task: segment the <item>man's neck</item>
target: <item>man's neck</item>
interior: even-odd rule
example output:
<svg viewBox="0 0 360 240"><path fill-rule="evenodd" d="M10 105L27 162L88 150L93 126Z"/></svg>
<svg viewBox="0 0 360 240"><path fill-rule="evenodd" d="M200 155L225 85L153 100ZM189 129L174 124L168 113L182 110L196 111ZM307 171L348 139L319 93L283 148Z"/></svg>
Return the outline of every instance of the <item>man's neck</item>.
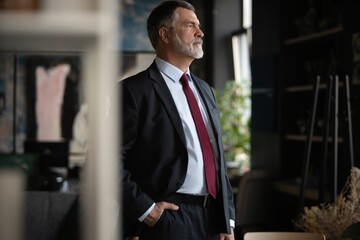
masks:
<svg viewBox="0 0 360 240"><path fill-rule="evenodd" d="M190 66L194 59L194 58L182 55L181 56L177 55L169 54L157 54L158 57L167 62L178 68L182 71L185 72Z"/></svg>

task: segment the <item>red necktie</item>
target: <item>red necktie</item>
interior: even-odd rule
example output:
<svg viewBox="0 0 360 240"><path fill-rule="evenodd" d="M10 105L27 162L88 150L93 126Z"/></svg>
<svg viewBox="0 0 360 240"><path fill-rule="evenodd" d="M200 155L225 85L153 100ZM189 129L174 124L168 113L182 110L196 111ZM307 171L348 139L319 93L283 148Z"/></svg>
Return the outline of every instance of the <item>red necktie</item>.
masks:
<svg viewBox="0 0 360 240"><path fill-rule="evenodd" d="M202 151L205 171L205 174L208 191L215 199L216 197L216 174L214 158L212 149L210 141L203 119L197 102L193 92L189 85L188 78L187 74L183 74L180 80L182 84L184 93L185 93L192 115L195 124L199 139Z"/></svg>

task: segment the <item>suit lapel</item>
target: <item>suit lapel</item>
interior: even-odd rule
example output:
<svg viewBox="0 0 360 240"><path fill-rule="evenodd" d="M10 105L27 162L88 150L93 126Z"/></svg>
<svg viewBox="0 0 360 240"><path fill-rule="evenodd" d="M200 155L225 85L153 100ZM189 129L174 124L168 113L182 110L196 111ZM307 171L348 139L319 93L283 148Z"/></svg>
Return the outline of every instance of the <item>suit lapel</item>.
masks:
<svg viewBox="0 0 360 240"><path fill-rule="evenodd" d="M213 130L216 138L218 138L219 134L220 124L218 120L218 113L216 105L213 99L213 95L209 87L204 86L204 82L203 84L200 79L193 75L192 74L192 79L193 79L198 91L200 94L203 100L210 119L213 126Z"/></svg>
<svg viewBox="0 0 360 240"><path fill-rule="evenodd" d="M213 127L213 132L216 139L216 145L218 152L219 156L218 157L218 161L215 161L219 176L224 171L224 167L222 164L223 161L221 161L222 157L222 150L221 146L222 142L220 135L221 128L219 118L219 113L217 109L216 104L214 101L213 93L212 93L210 88L198 78L197 77L192 75L192 79L193 79L198 91L202 98L206 109L207 110L210 121ZM217 178L220 179L222 178Z"/></svg>
<svg viewBox="0 0 360 240"><path fill-rule="evenodd" d="M177 110L177 108L169 90L165 82L157 68L155 61L149 68L150 77L153 82L154 89L157 93L163 104L167 112L170 119L179 135L182 142L186 147L186 141L182 125L181 119ZM213 126L214 135L217 140L218 149L220 152L219 145L220 123L218 120L218 112L215 103L213 99L213 95L210 88L206 86L202 83L200 79L193 75L192 74L192 78L203 100L211 122Z"/></svg>
<svg viewBox="0 0 360 240"><path fill-rule="evenodd" d="M150 77L153 82L153 86L158 95L162 102L168 114L168 115L180 137L180 138L183 143L185 147L186 145L186 141L182 125L181 119L177 110L177 108L169 90L164 80L158 70L155 63L153 63L150 67L149 72L150 70Z"/></svg>

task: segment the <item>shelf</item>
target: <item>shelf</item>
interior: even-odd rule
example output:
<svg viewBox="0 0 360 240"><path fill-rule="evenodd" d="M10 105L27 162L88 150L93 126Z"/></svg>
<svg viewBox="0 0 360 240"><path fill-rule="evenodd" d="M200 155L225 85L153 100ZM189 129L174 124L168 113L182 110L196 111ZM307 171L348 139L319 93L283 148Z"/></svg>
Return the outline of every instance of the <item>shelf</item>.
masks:
<svg viewBox="0 0 360 240"><path fill-rule="evenodd" d="M285 43L285 45L292 45L302 43L323 38L340 33L343 31L343 26L338 26L336 27L331 29L316 33L304 36L294 38L286 40Z"/></svg>
<svg viewBox="0 0 360 240"><path fill-rule="evenodd" d="M298 135L289 134L285 135L285 137L286 140L299 141L307 141L307 136L305 135ZM323 141L323 137L321 136L314 136L312 138L314 143L315 142L321 142ZM338 138L338 143L342 143L343 142L343 138ZM332 142L332 138L329 138L329 142Z"/></svg>
<svg viewBox="0 0 360 240"><path fill-rule="evenodd" d="M300 92L313 91L314 89L314 85L308 84L310 85L303 85L288 87L286 88L286 92ZM326 84L320 84L319 87L319 89L326 89Z"/></svg>
<svg viewBox="0 0 360 240"><path fill-rule="evenodd" d="M331 201L334 197L332 192L337 192L337 185L341 186L343 180L346 180L349 165L342 162L352 162L353 154L349 152L350 147L358 145L358 139L354 136L350 143L349 126L353 134L358 132L358 114L352 110L348 110L350 100L352 109L357 107L359 96L359 87L353 87L359 83L352 76L356 68L354 67L352 38L357 29L352 25L359 22L359 16L354 9L358 7L355 1L339 1L316 6L316 13L324 13L328 7L333 11L331 16L322 16L325 18L311 19L309 14L313 6L306 1L299 0L291 1L284 0L279 3L282 4L279 46L279 102L280 165L279 176L273 187L279 198L289 200L289 207L284 207L281 213L286 215L286 222L293 227L292 221L298 213L299 206L305 206L322 201ZM350 94L349 96L345 85L348 75ZM323 20L331 20L334 24L327 22L325 27ZM349 111L353 125L349 124ZM305 190L302 180L306 177ZM325 132L329 128L328 135L324 137ZM339 162L339 167L335 169L337 162ZM324 26L321 31L318 26ZM330 83L332 83L332 88L330 93ZM309 133L311 129L312 134L311 139ZM310 130L310 122L313 126Z"/></svg>
<svg viewBox="0 0 360 240"><path fill-rule="evenodd" d="M276 190L285 193L295 196L299 196L300 194L300 185L294 183L290 183L283 181L275 181L273 187ZM305 190L304 197L307 199L311 200L315 200L315 201L319 199L319 191L316 189L312 188L308 188L306 189ZM330 195L326 193L325 198L326 200L330 199Z"/></svg>
<svg viewBox="0 0 360 240"><path fill-rule="evenodd" d="M302 92L307 92L314 91L314 85L310 84L305 84L307 85L301 85L288 87L284 90L289 93ZM325 90L327 87L328 86L324 83L323 83L319 85L319 90ZM339 87L343 87L344 85L344 83L339 81ZM359 85L357 84L352 84L355 85Z"/></svg>
<svg viewBox="0 0 360 240"><path fill-rule="evenodd" d="M33 12L0 12L0 33L1 37L0 42L0 49L3 50L32 51L36 50L43 51L49 50L54 51L75 51L81 49L83 49L87 42L93 42L99 35L99 15L88 12L75 13Z"/></svg>

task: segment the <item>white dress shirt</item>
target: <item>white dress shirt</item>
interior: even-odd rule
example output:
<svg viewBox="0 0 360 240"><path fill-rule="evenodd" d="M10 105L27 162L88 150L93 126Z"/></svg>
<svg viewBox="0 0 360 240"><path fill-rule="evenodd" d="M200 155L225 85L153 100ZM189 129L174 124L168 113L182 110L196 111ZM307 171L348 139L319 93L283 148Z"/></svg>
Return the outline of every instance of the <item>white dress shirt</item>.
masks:
<svg viewBox="0 0 360 240"><path fill-rule="evenodd" d="M180 116L186 140L186 145L188 153L188 164L186 177L184 183L178 191L179 193L183 193L197 195L206 195L207 193L202 152L195 124L185 95L181 84L180 79L183 74L181 70L157 57L155 61L170 91ZM190 71L186 71L189 77L189 84L197 100L211 142L214 143L214 135L209 118L201 98L191 78ZM215 158L218 155L214 153Z"/></svg>

